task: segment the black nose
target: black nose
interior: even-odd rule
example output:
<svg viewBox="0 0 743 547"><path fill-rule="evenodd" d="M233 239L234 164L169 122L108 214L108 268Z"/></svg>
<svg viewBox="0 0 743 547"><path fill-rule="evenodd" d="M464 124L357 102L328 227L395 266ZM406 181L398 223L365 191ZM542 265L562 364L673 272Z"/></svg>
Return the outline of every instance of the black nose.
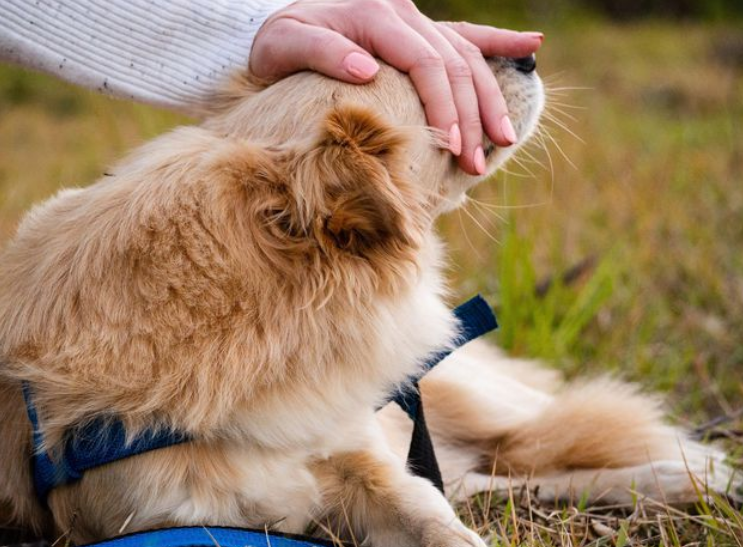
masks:
<svg viewBox="0 0 743 547"><path fill-rule="evenodd" d="M533 72L536 68L536 58L533 54L528 56L520 58L514 59L514 63L517 70L523 73L527 74Z"/></svg>

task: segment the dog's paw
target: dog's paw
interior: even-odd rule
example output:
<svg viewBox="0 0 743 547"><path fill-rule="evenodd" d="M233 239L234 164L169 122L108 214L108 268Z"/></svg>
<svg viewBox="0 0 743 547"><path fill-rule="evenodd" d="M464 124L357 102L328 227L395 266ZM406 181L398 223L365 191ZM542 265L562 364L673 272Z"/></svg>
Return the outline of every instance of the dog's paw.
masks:
<svg viewBox="0 0 743 547"><path fill-rule="evenodd" d="M448 519L427 518L417 522L408 522L408 525L398 528L397 526L373 530L368 539L368 543L377 547L486 547L485 543L476 533L464 526L458 518L453 516Z"/></svg>
<svg viewBox="0 0 743 547"><path fill-rule="evenodd" d="M469 529L456 518L450 522L444 523L434 521L427 524L423 531L421 539L421 547L486 547L485 542L473 531Z"/></svg>
<svg viewBox="0 0 743 547"><path fill-rule="evenodd" d="M711 499L713 494L726 496L736 501L743 499L743 474L733 469L714 453L708 452L692 455L685 460L662 460L632 467L610 469L583 469L543 476L509 478L471 473L465 476L458 489L448 489L454 499L463 499L481 491L498 491L505 492L523 487L533 489L540 500L547 502L558 500L575 500L587 496L592 502L612 504L632 504L638 499L650 499L671 504L685 504L698 502L700 498Z"/></svg>
<svg viewBox="0 0 743 547"><path fill-rule="evenodd" d="M735 492L740 482L736 479L734 471L722 462L713 462L709 461L692 464L687 461L677 461L671 460L655 462L635 468L631 472L632 489L636 495L651 498L669 503L676 504L694 503L701 498L710 499L711 494L728 495L735 498L740 494Z"/></svg>

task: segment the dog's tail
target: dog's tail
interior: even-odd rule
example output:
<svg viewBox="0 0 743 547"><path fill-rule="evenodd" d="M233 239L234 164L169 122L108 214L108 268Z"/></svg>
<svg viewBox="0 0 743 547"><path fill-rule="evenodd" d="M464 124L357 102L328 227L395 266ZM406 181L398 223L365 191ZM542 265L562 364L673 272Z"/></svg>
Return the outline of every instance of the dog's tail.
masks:
<svg viewBox="0 0 743 547"><path fill-rule="evenodd" d="M484 453L492 456L484 463L496 472L515 473L522 475L541 475L573 469L595 469L632 467L656 460L677 460L683 458L679 446L680 433L663 422L660 406L656 399L639 393L634 386L609 379L600 379L580 384L567 386L553 397L533 418L508 431L481 440Z"/></svg>
<svg viewBox="0 0 743 547"><path fill-rule="evenodd" d="M606 378L580 383L564 384L555 372L541 368L533 362L513 360L483 343L475 342L454 354L429 375L421 385L427 418L445 480L452 483L471 471L477 474L519 478L566 477L582 470L593 472L605 470L633 469L660 464L680 469L681 480L689 482L692 475L713 489L725 493L734 472L724 464L725 454L716 448L691 441L681 430L665 423L659 399L640 392L634 385ZM694 487L685 488L694 502Z"/></svg>

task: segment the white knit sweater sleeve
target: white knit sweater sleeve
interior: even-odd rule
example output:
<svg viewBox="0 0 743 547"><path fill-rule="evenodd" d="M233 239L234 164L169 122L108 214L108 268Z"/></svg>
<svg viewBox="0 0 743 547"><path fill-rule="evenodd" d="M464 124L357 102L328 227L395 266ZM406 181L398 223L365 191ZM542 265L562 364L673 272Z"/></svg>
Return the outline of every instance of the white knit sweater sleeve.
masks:
<svg viewBox="0 0 743 547"><path fill-rule="evenodd" d="M251 46L256 33L268 16L294 0L0 0L0 59L52 74L68 81L111 95L196 114L213 91L230 72L247 66Z"/></svg>

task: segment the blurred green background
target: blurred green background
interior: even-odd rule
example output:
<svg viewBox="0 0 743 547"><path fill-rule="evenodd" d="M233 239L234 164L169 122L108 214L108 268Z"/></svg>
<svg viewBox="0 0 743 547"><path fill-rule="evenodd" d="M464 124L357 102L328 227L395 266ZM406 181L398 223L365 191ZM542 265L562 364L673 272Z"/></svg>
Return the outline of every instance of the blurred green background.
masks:
<svg viewBox="0 0 743 547"><path fill-rule="evenodd" d="M743 66L743 3L739 0L540 0L489 2L478 0L423 0L419 7L438 19L463 19L527 30L543 30L548 38L539 56L539 71L549 86L550 106L542 137L495 179L475 189L468 207L440 221L452 255L451 280L462 297L479 290L497 305L503 327L495 339L513 354L541 357L572 376L610 371L667 393L672 414L684 424L731 412L743 403ZM0 66L0 242L8 239L23 211L63 186L89 184L128 149L186 120L167 112L105 98L17 68Z"/></svg>
<svg viewBox="0 0 743 547"><path fill-rule="evenodd" d="M661 19L709 21L725 21L729 22L731 18L743 16L743 4L738 0L522 0L504 0L493 2L481 0L417 0L416 3L422 11L439 20L479 20L501 25L505 22L515 26L521 23L533 23L550 26L587 18L604 18L616 22L652 18Z"/></svg>

